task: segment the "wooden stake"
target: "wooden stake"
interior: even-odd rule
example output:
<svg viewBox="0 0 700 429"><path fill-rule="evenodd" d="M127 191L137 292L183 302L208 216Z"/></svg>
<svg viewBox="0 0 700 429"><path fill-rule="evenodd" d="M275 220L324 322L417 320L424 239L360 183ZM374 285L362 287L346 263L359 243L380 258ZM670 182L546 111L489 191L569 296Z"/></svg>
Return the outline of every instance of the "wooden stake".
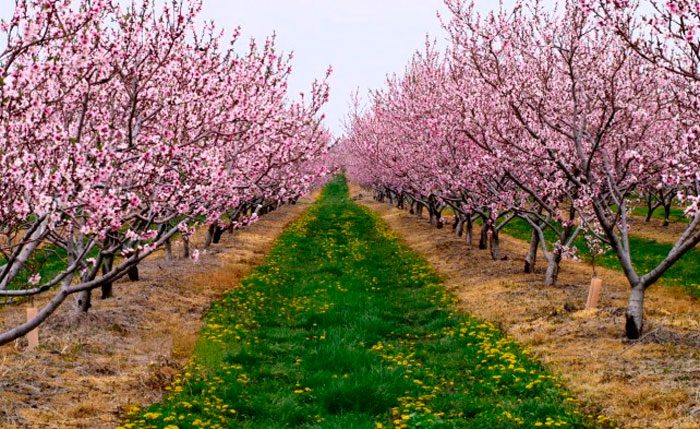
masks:
<svg viewBox="0 0 700 429"><path fill-rule="evenodd" d="M28 350L32 350L36 349L39 345L39 333L38 328L31 331L26 335L28 342ZM38 310L35 306L30 306L32 307L27 307L27 322L33 319L37 316Z"/></svg>
<svg viewBox="0 0 700 429"><path fill-rule="evenodd" d="M601 279L597 277L593 277L591 282L591 286L590 286L586 305L586 309L593 309L597 308L603 283Z"/></svg>

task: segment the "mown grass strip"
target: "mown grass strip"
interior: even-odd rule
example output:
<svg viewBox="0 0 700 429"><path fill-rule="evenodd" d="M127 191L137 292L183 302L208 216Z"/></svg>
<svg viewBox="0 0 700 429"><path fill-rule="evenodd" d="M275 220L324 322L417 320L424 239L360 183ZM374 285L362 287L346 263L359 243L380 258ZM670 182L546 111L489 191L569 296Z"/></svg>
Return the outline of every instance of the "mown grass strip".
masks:
<svg viewBox="0 0 700 429"><path fill-rule="evenodd" d="M661 279L661 283L665 285L682 287L695 297L700 299L700 249L693 249L686 254L669 269ZM641 237L631 234L629 239L632 252L632 260L635 267L641 273L649 272L658 265L671 250L672 244L658 242L654 240ZM531 229L525 220L515 218L504 229L504 233L521 240L529 240L531 236ZM609 251L595 259L596 263L610 269L621 270L620 265L613 251ZM582 259L590 262L590 253L584 236L578 236L574 243L577 248ZM555 240L554 235L550 229L546 233L549 240Z"/></svg>
<svg viewBox="0 0 700 429"><path fill-rule="evenodd" d="M327 185L319 201L281 236L266 262L210 309L193 359L174 384L164 402L134 412L122 427L183 428L410 428L478 428L555 427L577 428L591 426L553 376L492 324L469 318L456 312L455 303L427 262L403 245L382 225L377 216L349 201L345 181L341 177Z"/></svg>

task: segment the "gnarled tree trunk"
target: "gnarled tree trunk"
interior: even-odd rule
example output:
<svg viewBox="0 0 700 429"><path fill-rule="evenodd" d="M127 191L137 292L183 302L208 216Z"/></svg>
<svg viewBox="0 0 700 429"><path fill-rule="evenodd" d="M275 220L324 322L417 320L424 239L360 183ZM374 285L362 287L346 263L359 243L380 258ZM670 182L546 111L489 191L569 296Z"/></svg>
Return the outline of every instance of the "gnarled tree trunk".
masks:
<svg viewBox="0 0 700 429"><path fill-rule="evenodd" d="M473 223L471 215L467 215L466 222L466 240L469 247L473 247Z"/></svg>
<svg viewBox="0 0 700 429"><path fill-rule="evenodd" d="M483 222L480 232L480 239L478 248L481 250L486 250L488 247L488 236L489 226L487 222Z"/></svg>
<svg viewBox="0 0 700 429"><path fill-rule="evenodd" d="M127 274L130 281L139 281L140 279L138 266L136 264L128 269L128 270Z"/></svg>
<svg viewBox="0 0 700 429"><path fill-rule="evenodd" d="M218 244L220 241L222 237L222 235L224 231L218 224L214 232L213 238L213 242L214 244Z"/></svg>
<svg viewBox="0 0 700 429"><path fill-rule="evenodd" d="M643 329L643 311L644 305L645 289L643 285L639 284L632 288L628 303L628 306L626 316L626 327L625 325L626 337L629 339L640 339Z"/></svg>
<svg viewBox="0 0 700 429"><path fill-rule="evenodd" d="M464 216L458 214L455 218L454 230L457 237L462 237L464 233Z"/></svg>
<svg viewBox="0 0 700 429"><path fill-rule="evenodd" d="M113 297L113 285L112 281L107 281L101 287L101 299L107 299ZM112 270L113 266L114 259L114 255L110 255L105 257L102 268L103 275L107 274Z"/></svg>
<svg viewBox="0 0 700 429"><path fill-rule="evenodd" d="M558 276L560 270L561 256L558 252L554 252L548 259L548 264L547 269L545 274L545 278L544 282L545 286L553 286L556 284Z"/></svg>
<svg viewBox="0 0 700 429"><path fill-rule="evenodd" d="M172 244L170 237L164 241L164 245L165 255L167 261L172 261L173 259Z"/></svg>
<svg viewBox="0 0 700 429"><path fill-rule="evenodd" d="M76 308L79 313L87 313L91 306L91 290L85 290L87 291L80 292L77 297L76 302Z"/></svg>
<svg viewBox="0 0 700 429"><path fill-rule="evenodd" d="M185 237L184 236L182 240L183 242L183 257L185 258L189 258L191 254L190 249L190 242L189 238Z"/></svg>
<svg viewBox="0 0 700 429"><path fill-rule="evenodd" d="M671 213L672 203L668 202L670 203L666 203L663 205L664 209L664 219L663 226L666 227L670 225L670 219Z"/></svg>
<svg viewBox="0 0 700 429"><path fill-rule="evenodd" d="M491 233L489 238L489 242L490 246L491 256L493 260L501 260L499 233L495 228L491 228Z"/></svg>
<svg viewBox="0 0 700 429"><path fill-rule="evenodd" d="M214 240L214 236L218 227L218 223L212 223L208 227L204 245L204 248L207 249L210 247Z"/></svg>
<svg viewBox="0 0 700 429"><path fill-rule="evenodd" d="M525 258L524 273L533 273L535 270L537 255L538 248L540 243L539 240L539 236L533 228L531 235L530 243L528 252Z"/></svg>

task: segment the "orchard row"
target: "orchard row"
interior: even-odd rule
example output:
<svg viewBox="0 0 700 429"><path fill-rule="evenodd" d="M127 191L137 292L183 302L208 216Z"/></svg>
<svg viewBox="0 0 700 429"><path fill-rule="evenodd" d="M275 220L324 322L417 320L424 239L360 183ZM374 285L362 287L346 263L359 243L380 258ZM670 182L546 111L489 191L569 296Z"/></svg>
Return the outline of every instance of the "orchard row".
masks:
<svg viewBox="0 0 700 429"><path fill-rule="evenodd" d="M35 318L16 326L5 326L0 334L0 345L12 341L39 325L74 293L80 311L89 310L92 291L101 287L103 297L110 297L111 283L130 272L146 257L177 235L187 240L197 225L210 224L208 242L218 238L223 230L242 227L281 204L293 202L326 172L324 158L329 138L319 111L329 96L325 79L314 82L309 93L295 101L288 94L291 57L277 53L273 38L241 49L238 29L229 40L213 23L200 23L201 1L169 0L162 6L154 0L121 3L108 0L16 0L12 18L0 23L0 32L5 48L0 53L0 302L10 302L48 294Z"/></svg>
<svg viewBox="0 0 700 429"><path fill-rule="evenodd" d="M481 245L489 244L494 258L499 258L498 234L513 218L520 218L533 229L525 270L532 271L539 248L547 264L545 285L555 285L561 260L575 255L574 239L584 235L592 254L608 249L615 254L631 288L627 312L626 335L634 340L642 335L644 292L700 240L700 117L700 4L697 0L624 2L567 0L553 10L534 0L518 0L515 5L482 16L468 0L445 0L451 16L441 18L450 43L444 53L428 40L425 50L415 54L404 75L389 78L384 89L374 92L368 109L356 108L349 122L349 134L338 153L352 179L373 188L380 199L389 198L401 206L409 203L412 210L428 210L432 221L440 223L442 210L449 207L456 215L456 229L471 240L474 223L482 224ZM669 206L672 201L683 206L688 223L671 250L653 269L642 273L632 264L630 240L631 210L641 204Z"/></svg>

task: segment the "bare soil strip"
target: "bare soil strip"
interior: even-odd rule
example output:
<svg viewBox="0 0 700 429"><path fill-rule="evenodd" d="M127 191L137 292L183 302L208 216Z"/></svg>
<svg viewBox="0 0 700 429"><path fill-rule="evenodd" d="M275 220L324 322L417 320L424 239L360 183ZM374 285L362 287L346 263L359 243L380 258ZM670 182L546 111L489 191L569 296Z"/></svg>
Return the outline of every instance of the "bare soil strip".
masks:
<svg viewBox="0 0 700 429"><path fill-rule="evenodd" d="M232 288L256 266L261 263L280 233L310 205L314 198L308 198L263 217L259 222L232 235L225 234L220 244L216 245L196 263L190 260L166 261L158 255L140 264L141 281L135 283L121 282L115 285L115 298L103 301L94 298L93 308L87 316L77 317L70 305L66 305L41 328L41 348L34 352L24 351L23 340L0 349L0 428L112 428L118 424L119 417L130 405L151 403L158 400L191 354L201 325L202 316L213 301ZM24 317L24 306L0 308L0 328Z"/></svg>
<svg viewBox="0 0 700 429"><path fill-rule="evenodd" d="M568 387L582 402L599 406L602 413L631 428L700 428L700 301L688 297L684 291L666 287L651 287L646 305L646 335L640 342L623 342L624 311L627 295L627 283L622 275L611 270L598 270L605 283L599 311L592 312L583 310L591 277L591 267L581 263L565 262L558 286L547 288L542 285L543 271L531 275L522 273L526 243L507 237L502 237L502 249L509 259L504 261L491 261L488 252L469 248L464 240L453 236L450 226L438 231L426 221L382 203L372 201L368 194L355 187L350 190L355 199L376 211L407 244L424 255L445 279L448 286L460 299L462 309L481 318L498 323L510 335L535 352L550 369L562 376Z"/></svg>

